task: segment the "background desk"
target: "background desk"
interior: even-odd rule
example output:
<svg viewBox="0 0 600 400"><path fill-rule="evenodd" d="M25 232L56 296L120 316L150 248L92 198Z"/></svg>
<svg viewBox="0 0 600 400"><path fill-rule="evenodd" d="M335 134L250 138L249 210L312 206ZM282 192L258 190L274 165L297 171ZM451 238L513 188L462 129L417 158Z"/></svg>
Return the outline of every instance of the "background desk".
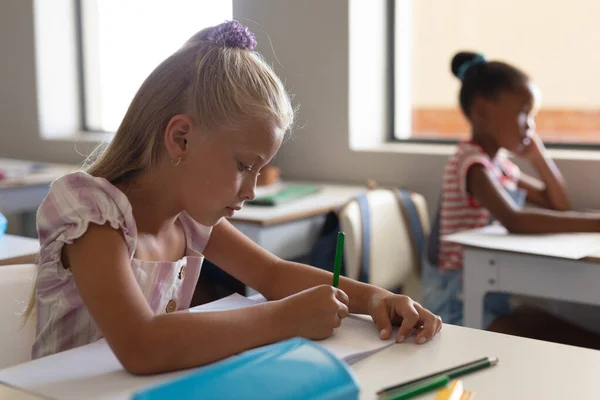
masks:
<svg viewBox="0 0 600 400"><path fill-rule="evenodd" d="M392 346L351 366L361 388L360 399L371 400L376 398L375 392L381 388L486 356L498 356L500 361L497 366L464 377L465 388L475 392L476 398L488 400L527 399L600 399L600 389L597 384L597 373L600 369L600 352L596 351L449 325L445 325L439 335L430 343L420 346L409 342ZM60 400L81 399L126 400L137 390L172 378L182 373L176 373L139 377L127 374L104 342L97 343L23 364L0 371L0 380L36 391ZM434 399L432 394L421 399Z"/></svg>
<svg viewBox="0 0 600 400"><path fill-rule="evenodd" d="M573 260L466 246L463 248L464 264L464 274L463 278L464 286L464 324L469 327L483 329L483 304L485 293L492 291L496 291L535 297L591 304L600 306L600 254L580 260Z"/></svg>
<svg viewBox="0 0 600 400"><path fill-rule="evenodd" d="M4 235L0 237L0 266L4 265L28 263L32 262L31 257L35 255L39 252L39 240L11 235Z"/></svg>
<svg viewBox="0 0 600 400"><path fill-rule="evenodd" d="M342 206L353 197L367 190L366 186L356 186L329 184L316 184L322 187L320 191L285 204L271 207L246 205L231 218L229 219L232 224L256 243L279 257L290 260L299 258L308 254L322 228L327 213ZM286 184L294 184L299 182L286 182Z"/></svg>
<svg viewBox="0 0 600 400"><path fill-rule="evenodd" d="M0 180L0 212L7 214L14 214L28 212L35 212L48 192L49 184L57 178L65 174L74 170L76 166L57 164L37 163L26 161L4 159L0 159L0 170L19 171L19 175Z"/></svg>
<svg viewBox="0 0 600 400"><path fill-rule="evenodd" d="M8 178L0 180L0 212L7 215L20 215L18 223L9 227L15 233L32 237L36 237L35 222L35 213L48 193L50 183L59 177L76 169L75 166L59 164L38 163L27 161L4 159L0 159L0 170L9 172Z"/></svg>

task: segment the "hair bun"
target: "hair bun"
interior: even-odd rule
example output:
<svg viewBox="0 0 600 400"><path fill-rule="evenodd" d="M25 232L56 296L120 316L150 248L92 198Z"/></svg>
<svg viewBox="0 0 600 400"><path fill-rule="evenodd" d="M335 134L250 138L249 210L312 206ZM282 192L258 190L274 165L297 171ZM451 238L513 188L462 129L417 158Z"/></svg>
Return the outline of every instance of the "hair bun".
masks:
<svg viewBox="0 0 600 400"><path fill-rule="evenodd" d="M257 44L255 36L247 27L245 27L236 20L231 20L215 26L208 31L206 39L214 43L225 47L245 49L246 50L253 51Z"/></svg>
<svg viewBox="0 0 600 400"><path fill-rule="evenodd" d="M484 64L487 62L485 56L481 54L472 52L458 52L453 58L451 62L451 68L452 72L459 80L463 81L468 70L472 67L480 64Z"/></svg>

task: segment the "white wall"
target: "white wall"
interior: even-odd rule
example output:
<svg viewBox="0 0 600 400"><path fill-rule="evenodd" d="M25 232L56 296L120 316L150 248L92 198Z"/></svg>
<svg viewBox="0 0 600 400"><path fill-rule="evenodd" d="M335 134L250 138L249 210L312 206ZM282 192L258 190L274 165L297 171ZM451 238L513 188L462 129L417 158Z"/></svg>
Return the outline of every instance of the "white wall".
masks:
<svg viewBox="0 0 600 400"><path fill-rule="evenodd" d="M600 2L593 0L569 0L568 2L539 0L508 0L498 1L466 0L411 0L413 5L413 52L412 67L414 82L412 94L414 106L453 107L456 103L458 81L450 72L450 60L458 50L472 50L485 53L491 59L504 60L521 68L533 77L543 91L543 106L553 108L600 109L600 92L596 77L600 68L600 31L597 27L600 13Z"/></svg>
<svg viewBox="0 0 600 400"><path fill-rule="evenodd" d="M90 143L81 142L76 144L70 141L45 141L40 136L37 100L35 58L34 22L33 0L1 0L0 6L0 157L31 159L42 161L78 162L83 159L77 152L90 152Z"/></svg>
<svg viewBox="0 0 600 400"><path fill-rule="evenodd" d="M439 181L446 155L400 154L391 151L383 152L351 151L349 147L348 74L349 45L348 4L347 0L235 0L234 15L253 28L259 40L259 50L272 62L299 104L298 127L293 136L283 147L276 161L287 177L304 179L361 182L371 178L384 183L390 183L423 193L432 207L437 201ZM2 0L0 4L0 132L0 156L62 162L75 162L81 159L75 150L73 143L41 140L39 136L36 100L33 19L33 9L31 0ZM600 175L600 163L596 161L565 160L558 163L573 191L573 197L579 206L597 207L600 202L600 185L595 185ZM272 46L264 33L269 33ZM77 148L85 151L81 143ZM271 49L276 49L276 58Z"/></svg>

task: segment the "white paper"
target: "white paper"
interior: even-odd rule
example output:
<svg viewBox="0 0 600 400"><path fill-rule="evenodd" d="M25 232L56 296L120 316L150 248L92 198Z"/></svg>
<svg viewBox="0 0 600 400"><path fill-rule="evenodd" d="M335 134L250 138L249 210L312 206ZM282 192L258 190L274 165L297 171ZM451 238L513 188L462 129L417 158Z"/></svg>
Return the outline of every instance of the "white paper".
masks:
<svg viewBox="0 0 600 400"><path fill-rule="evenodd" d="M597 253L600 249L600 233L578 233L544 234L528 235L508 233L505 227L493 225L484 228L460 232L442 237L444 241L481 248L499 250L577 260Z"/></svg>
<svg viewBox="0 0 600 400"><path fill-rule="evenodd" d="M257 304L262 301L253 300L251 299L236 293L235 293L227 297L196 307L190 309L191 312L200 312L219 311L223 311L243 308Z"/></svg>
<svg viewBox="0 0 600 400"><path fill-rule="evenodd" d="M360 316L350 315L342 321L342 325L336 329L331 337L320 341L314 341L347 363L352 364L394 344L395 344L395 330L390 340L382 341L374 324L371 319ZM251 299L238 294L234 294L214 302L191 309L192 312L221 311L243 308L257 304L266 300L261 296L257 296Z"/></svg>
<svg viewBox="0 0 600 400"><path fill-rule="evenodd" d="M333 335L326 339L315 342L317 343L348 363L352 364L390 346L395 344L395 336L398 329L395 329L390 339L385 341L381 340L375 325L371 320L360 316L350 315L342 321L342 325L334 331Z"/></svg>

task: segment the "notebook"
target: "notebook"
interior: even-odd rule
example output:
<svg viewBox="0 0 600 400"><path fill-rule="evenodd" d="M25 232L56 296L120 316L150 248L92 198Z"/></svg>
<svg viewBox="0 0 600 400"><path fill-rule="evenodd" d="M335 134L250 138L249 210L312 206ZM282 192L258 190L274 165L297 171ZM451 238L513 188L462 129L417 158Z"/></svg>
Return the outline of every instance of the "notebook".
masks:
<svg viewBox="0 0 600 400"><path fill-rule="evenodd" d="M342 321L342 325L336 329L331 337L320 341L314 341L350 365L374 354L396 343L394 339L398 328L395 328L393 334L389 340L385 341L379 339L378 332L372 320L368 317L351 314ZM198 312L221 311L236 309L252 306L265 301L262 297L258 297L248 298L238 294L234 294L227 297L211 303L191 309L190 312Z"/></svg>
<svg viewBox="0 0 600 400"><path fill-rule="evenodd" d="M275 206L285 204L308 195L318 192L320 190L318 186L305 184L291 185L280 187L276 191L257 196L255 199L245 202L249 205L264 206Z"/></svg>

